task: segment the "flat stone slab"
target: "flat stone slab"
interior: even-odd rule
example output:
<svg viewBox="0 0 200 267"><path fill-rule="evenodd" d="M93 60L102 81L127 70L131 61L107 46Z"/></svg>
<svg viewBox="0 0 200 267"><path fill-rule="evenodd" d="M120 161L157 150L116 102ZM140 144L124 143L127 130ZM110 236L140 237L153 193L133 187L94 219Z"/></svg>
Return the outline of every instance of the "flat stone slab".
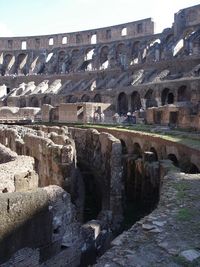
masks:
<svg viewBox="0 0 200 267"><path fill-rule="evenodd" d="M196 259L200 257L200 252L196 250L192 249L188 250L186 250L180 253L180 255L186 259L187 261L191 262Z"/></svg>

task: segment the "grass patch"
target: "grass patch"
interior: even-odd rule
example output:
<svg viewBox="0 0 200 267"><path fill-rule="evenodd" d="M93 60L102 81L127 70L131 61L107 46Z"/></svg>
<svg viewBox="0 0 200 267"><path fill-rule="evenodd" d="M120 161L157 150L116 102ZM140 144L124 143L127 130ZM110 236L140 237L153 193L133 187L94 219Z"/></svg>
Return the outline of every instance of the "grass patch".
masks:
<svg viewBox="0 0 200 267"><path fill-rule="evenodd" d="M140 132L153 137L157 137L173 142L179 143L195 149L200 150L200 140L193 139L190 137L188 138L180 132L176 131L169 131L160 133L158 132L153 132L156 126L140 124L130 125L124 125L104 124L96 124L68 123L45 123L41 122L36 124L35 125L39 124L49 126L62 126L75 127L87 129L88 128L94 128L98 129L99 128L103 128L113 130L125 131Z"/></svg>
<svg viewBox="0 0 200 267"><path fill-rule="evenodd" d="M177 220L182 221L190 221L193 217L194 214L192 213L194 212L187 208L183 208L181 209L180 209L177 215Z"/></svg>

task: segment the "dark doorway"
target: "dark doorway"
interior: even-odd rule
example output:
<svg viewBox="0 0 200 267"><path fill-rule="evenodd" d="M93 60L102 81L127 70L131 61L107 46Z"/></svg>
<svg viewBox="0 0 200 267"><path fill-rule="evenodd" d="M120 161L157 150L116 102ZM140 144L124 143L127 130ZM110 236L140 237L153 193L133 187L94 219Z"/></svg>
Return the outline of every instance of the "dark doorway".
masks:
<svg viewBox="0 0 200 267"><path fill-rule="evenodd" d="M174 102L174 97L173 93L169 93L168 95L167 102L169 104L173 104Z"/></svg>
<svg viewBox="0 0 200 267"><path fill-rule="evenodd" d="M126 94L122 92L122 93L119 94L118 99L118 112L121 114L126 114L128 111L128 99Z"/></svg>
<svg viewBox="0 0 200 267"><path fill-rule="evenodd" d="M178 112L170 112L170 115L169 120L170 126L177 126L178 118Z"/></svg>
<svg viewBox="0 0 200 267"><path fill-rule="evenodd" d="M140 96L138 92L133 92L131 96L131 107L132 111L134 111L138 110L142 107L141 102Z"/></svg>
<svg viewBox="0 0 200 267"><path fill-rule="evenodd" d="M161 124L162 118L162 111L158 111L154 113L155 118L154 116L155 125L156 124Z"/></svg>

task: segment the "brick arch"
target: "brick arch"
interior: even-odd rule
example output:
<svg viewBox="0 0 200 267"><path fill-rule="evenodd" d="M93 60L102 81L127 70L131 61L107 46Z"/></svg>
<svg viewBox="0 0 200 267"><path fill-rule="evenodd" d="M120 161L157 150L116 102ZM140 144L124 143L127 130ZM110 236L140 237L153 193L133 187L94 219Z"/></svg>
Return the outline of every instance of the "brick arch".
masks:
<svg viewBox="0 0 200 267"><path fill-rule="evenodd" d="M126 114L128 111L128 97L126 93L122 92L118 95L117 102L117 109L120 114Z"/></svg>
<svg viewBox="0 0 200 267"><path fill-rule="evenodd" d="M44 96L42 100L42 104L47 104L51 105L51 103L52 101L50 96L46 95L47 96Z"/></svg>
<svg viewBox="0 0 200 267"><path fill-rule="evenodd" d="M162 90L161 97L161 104L164 105L169 104L173 104L174 102L174 97L175 99L174 94L169 88L165 88Z"/></svg>
<svg viewBox="0 0 200 267"><path fill-rule="evenodd" d="M65 103L76 103L78 99L76 96L72 95L67 95L65 98Z"/></svg>
<svg viewBox="0 0 200 267"><path fill-rule="evenodd" d="M85 95L82 95L80 100L82 101L80 102L89 102L90 100L90 99L89 95L84 94Z"/></svg>
<svg viewBox="0 0 200 267"><path fill-rule="evenodd" d="M177 102L189 101L190 99L190 93L187 87L188 86L183 85L179 87L177 91Z"/></svg>
<svg viewBox="0 0 200 267"><path fill-rule="evenodd" d="M35 96L34 96L30 98L29 101L29 107L39 107L39 101L37 97Z"/></svg>
<svg viewBox="0 0 200 267"><path fill-rule="evenodd" d="M146 108L152 107L156 107L158 106L157 101L155 98L155 95L153 89L148 89L148 90L145 95L144 97L145 99Z"/></svg>
<svg viewBox="0 0 200 267"><path fill-rule="evenodd" d="M101 103L102 102L101 95L102 94L96 94L93 99L93 102L96 102Z"/></svg>
<svg viewBox="0 0 200 267"><path fill-rule="evenodd" d="M103 46L100 50L100 63L101 65L108 60L109 48L109 46Z"/></svg>
<svg viewBox="0 0 200 267"><path fill-rule="evenodd" d="M142 107L140 94L136 91L134 91L133 93L132 91L131 98L131 110L133 111L138 110Z"/></svg>

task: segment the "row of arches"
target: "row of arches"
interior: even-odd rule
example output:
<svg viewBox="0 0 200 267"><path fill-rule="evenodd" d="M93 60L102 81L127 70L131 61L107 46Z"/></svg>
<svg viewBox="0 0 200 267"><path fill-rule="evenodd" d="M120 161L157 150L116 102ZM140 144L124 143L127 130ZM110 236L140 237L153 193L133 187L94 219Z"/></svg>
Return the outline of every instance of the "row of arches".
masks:
<svg viewBox="0 0 200 267"><path fill-rule="evenodd" d="M65 101L67 103L85 102L94 102L101 103L102 101L101 95L100 94L96 94L92 99L89 95L86 94L82 95L79 99L77 96L71 95L66 96Z"/></svg>
<svg viewBox="0 0 200 267"><path fill-rule="evenodd" d="M27 106L32 107L40 107L40 102L41 104L41 105L46 104L52 105L52 99L50 96L46 95L40 101L39 98L36 96L32 96L28 101L28 105L25 98L20 98L20 101L19 106L22 108ZM69 95L65 97L64 102L67 103L85 102L92 102L101 103L102 101L101 96L100 94L96 94L95 96L91 98L89 95L85 94L78 98L77 96L73 95Z"/></svg>
<svg viewBox="0 0 200 267"><path fill-rule="evenodd" d="M131 111L139 110L142 107L147 108L152 107L156 107L159 105L158 100L159 100L161 105L172 104L174 103L176 98L176 102L182 102L191 101L192 97L195 92L191 93L185 85L184 86L180 86L176 91L168 88L164 88L161 93L160 98L160 99L156 98L153 90L149 89L143 97L144 101L143 105L142 102L142 98L139 92L138 91L134 91L130 96L131 102L130 100L131 106ZM117 108L119 113L124 114L128 112L129 110L129 96L125 92L121 92L118 96L117 101Z"/></svg>
<svg viewBox="0 0 200 267"><path fill-rule="evenodd" d="M120 42L102 46L100 45L92 44L86 48L68 48L47 50L40 53L35 53L35 55L29 53L24 51L19 54L13 54L9 53L1 54L1 60L3 68L1 75L22 74L42 73L44 68L41 71L41 66L36 68L33 66L40 64L46 64L50 62L57 65L56 67L52 67L54 72L58 73L69 72L75 68L80 71L81 70L87 70L107 68L108 66L107 62L109 61L109 66L124 65L131 63L133 59L140 52L138 51L145 48L146 44L150 45L153 41L152 36L150 40L142 41L137 40L133 42L129 40L129 41ZM45 71L49 71L47 65ZM50 73L53 70L50 67ZM66 65L62 64L66 62ZM78 62L75 60L78 59Z"/></svg>
<svg viewBox="0 0 200 267"><path fill-rule="evenodd" d="M165 159L171 160L172 164L176 167L181 169L180 170L186 173L193 174L195 174L200 173L200 169L193 163L188 159L184 158L180 160L178 158L175 154L171 153L167 154ZM144 154L144 152L140 144L136 142L132 144L131 153L132 155L136 155L136 158L143 158ZM164 158L159 158L159 154L156 149L153 146L148 149L148 150L153 153L154 159L154 161L162 160ZM122 148L122 153L125 155L129 153L128 150L128 148L125 141L122 139L120 139Z"/></svg>

